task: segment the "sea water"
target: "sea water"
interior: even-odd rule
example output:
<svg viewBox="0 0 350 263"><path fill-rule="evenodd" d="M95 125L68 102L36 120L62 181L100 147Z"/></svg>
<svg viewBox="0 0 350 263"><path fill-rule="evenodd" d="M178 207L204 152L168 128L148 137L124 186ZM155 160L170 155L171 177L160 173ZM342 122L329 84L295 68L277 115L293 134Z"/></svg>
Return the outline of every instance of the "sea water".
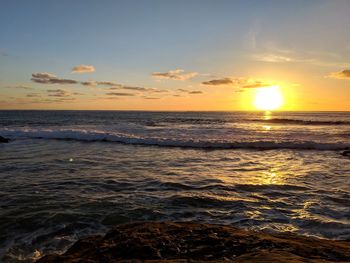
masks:
<svg viewBox="0 0 350 263"><path fill-rule="evenodd" d="M81 237L105 232L114 225L133 221L160 220L192 221L231 225L236 227L275 232L290 232L323 238L350 240L350 157L340 154L350 147L350 113L342 112L154 112L128 111L0 111L0 135L11 139L10 143L0 145L0 259L5 262L31 261L48 253L61 253Z"/></svg>

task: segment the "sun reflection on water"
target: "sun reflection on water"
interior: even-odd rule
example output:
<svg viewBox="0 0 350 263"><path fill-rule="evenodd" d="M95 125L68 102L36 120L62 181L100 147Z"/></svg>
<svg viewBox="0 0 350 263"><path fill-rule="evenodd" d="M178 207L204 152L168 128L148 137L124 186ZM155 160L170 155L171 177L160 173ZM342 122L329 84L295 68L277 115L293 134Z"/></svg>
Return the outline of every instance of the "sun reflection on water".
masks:
<svg viewBox="0 0 350 263"><path fill-rule="evenodd" d="M275 171L266 171L262 173L261 180L261 184L274 184L281 185L285 183L285 180L281 173L279 173Z"/></svg>
<svg viewBox="0 0 350 263"><path fill-rule="evenodd" d="M263 125L262 128L266 131L267 131L271 130L271 126L267 125Z"/></svg>
<svg viewBox="0 0 350 263"><path fill-rule="evenodd" d="M272 117L272 112L270 111L265 111L263 117L264 120L270 120Z"/></svg>

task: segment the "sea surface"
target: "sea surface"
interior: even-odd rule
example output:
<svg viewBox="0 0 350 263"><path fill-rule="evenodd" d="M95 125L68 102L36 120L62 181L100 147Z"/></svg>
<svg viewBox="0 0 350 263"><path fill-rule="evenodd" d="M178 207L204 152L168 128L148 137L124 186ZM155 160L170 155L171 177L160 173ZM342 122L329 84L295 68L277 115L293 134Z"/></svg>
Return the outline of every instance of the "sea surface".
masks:
<svg viewBox="0 0 350 263"><path fill-rule="evenodd" d="M0 144L0 262L30 262L48 253L63 252L78 239L87 235L103 233L114 225L132 221L159 220L193 221L232 225L236 227L276 232L294 232L299 234L330 239L350 240L350 157L340 155L343 151L350 147L350 112L340 112L144 112L130 111L0 111L0 135L12 139L9 144Z"/></svg>

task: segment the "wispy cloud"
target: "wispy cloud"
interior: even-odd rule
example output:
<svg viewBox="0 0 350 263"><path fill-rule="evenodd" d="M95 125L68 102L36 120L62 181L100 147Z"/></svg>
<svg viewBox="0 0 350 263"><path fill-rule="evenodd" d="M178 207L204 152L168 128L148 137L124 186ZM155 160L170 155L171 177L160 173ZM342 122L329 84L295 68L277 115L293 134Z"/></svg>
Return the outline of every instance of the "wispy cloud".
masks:
<svg viewBox="0 0 350 263"><path fill-rule="evenodd" d="M232 82L231 78L224 78L220 79L216 79L203 82L201 83L204 85L218 86L219 85L228 85L233 84L233 80Z"/></svg>
<svg viewBox="0 0 350 263"><path fill-rule="evenodd" d="M13 89L19 89L30 90L34 89L32 87L21 85L17 85L15 86L7 86L4 88Z"/></svg>
<svg viewBox="0 0 350 263"><path fill-rule="evenodd" d="M270 86L273 84L266 82L258 80L249 80L248 79L247 84L241 86L241 88L258 88Z"/></svg>
<svg viewBox="0 0 350 263"><path fill-rule="evenodd" d="M154 72L152 73L152 77L159 80L162 79L177 80L181 80L181 81L189 79L194 77L198 75L198 73L196 72L186 72L182 69L174 69L176 70L171 70L167 72Z"/></svg>
<svg viewBox="0 0 350 263"><path fill-rule="evenodd" d="M148 91L154 93L168 93L169 91L170 90L162 89L149 88Z"/></svg>
<svg viewBox="0 0 350 263"><path fill-rule="evenodd" d="M31 80L34 82L42 84L80 84L87 87L104 86L110 91L106 93L107 97L111 97L134 96L142 96L146 97L155 98L152 94L158 94L170 92L166 89L153 88L149 88L140 86L131 86L125 85L112 81L101 81L93 80L83 81L79 81L71 79L62 79L51 73L43 72L38 73L33 73ZM70 98L73 96L79 96L84 94L77 92L71 92L67 90L63 89L50 89L46 91L48 92L48 97L66 98ZM200 94L196 91L190 94ZM124 91L133 91L131 92L122 92Z"/></svg>
<svg viewBox="0 0 350 263"><path fill-rule="evenodd" d="M31 80L34 82L42 84L77 84L78 82L78 81L70 79L62 79L53 74L44 72L45 73L33 73L32 76Z"/></svg>
<svg viewBox="0 0 350 263"><path fill-rule="evenodd" d="M38 95L39 96L35 96L34 94L28 94L27 96L23 98L13 97L7 98L10 100L4 101L4 103L13 104L45 104L66 103L73 102L77 99L73 98L66 97L60 98L61 97L55 98L45 98Z"/></svg>
<svg viewBox="0 0 350 263"><path fill-rule="evenodd" d="M261 80L251 78L237 77L226 77L224 78L211 80L203 82L202 83L203 85L216 86L229 86L243 88L258 88L263 87L270 86L273 84L272 83Z"/></svg>
<svg viewBox="0 0 350 263"><path fill-rule="evenodd" d="M303 63L323 67L349 67L350 63L342 58L339 54L328 52L312 51L296 52L291 50L275 49L271 48L269 52L256 53L252 55L252 59L255 61L271 63Z"/></svg>
<svg viewBox="0 0 350 263"><path fill-rule="evenodd" d="M113 96L135 96L135 94L131 93L116 92L108 92L110 93L106 93L106 95Z"/></svg>
<svg viewBox="0 0 350 263"><path fill-rule="evenodd" d="M148 88L144 87L130 86L126 86L119 84L119 86L114 86L107 89L110 90L130 90L142 93L165 93L169 92L168 90L164 89Z"/></svg>
<svg viewBox="0 0 350 263"><path fill-rule="evenodd" d="M71 95L69 91L62 89L50 89L46 91L49 93L48 96L55 97L69 97Z"/></svg>
<svg viewBox="0 0 350 263"><path fill-rule="evenodd" d="M41 99L36 102L40 103L63 103L72 102L76 100L75 98L67 97L61 97L63 98L47 99Z"/></svg>
<svg viewBox="0 0 350 263"><path fill-rule="evenodd" d="M203 94L203 91L197 90L192 90L180 89L175 90L182 93L193 94Z"/></svg>
<svg viewBox="0 0 350 263"><path fill-rule="evenodd" d="M127 90L142 91L149 91L150 89L143 87L138 87L128 86L124 86L121 88Z"/></svg>
<svg viewBox="0 0 350 263"><path fill-rule="evenodd" d="M97 82L93 80L88 80L90 81L86 81L80 82L81 85L86 86L97 86Z"/></svg>
<svg viewBox="0 0 350 263"><path fill-rule="evenodd" d="M123 85L114 82L108 81L99 81L95 82L99 85L106 86L117 86L121 87Z"/></svg>
<svg viewBox="0 0 350 263"><path fill-rule="evenodd" d="M103 86L109 87L108 90L128 90L137 92L142 93L166 93L170 91L166 89L148 88L144 87L124 85L113 81L99 81L93 80L83 81L79 81L71 79L62 79L51 73L43 72L41 73L33 73L31 80L34 82L42 84L80 84L84 86L90 87ZM17 86L17 88L30 89L32 88L21 86ZM134 94L130 95L119 95L120 96L133 96ZM123 92L118 93L123 94ZM129 94L128 92L124 94Z"/></svg>
<svg viewBox="0 0 350 263"><path fill-rule="evenodd" d="M26 97L33 98L41 97L41 95L37 93L30 93L26 95Z"/></svg>
<svg viewBox="0 0 350 263"><path fill-rule="evenodd" d="M350 80L350 71L349 69L345 69L345 70L337 72L334 72L330 73L328 77L338 79L343 79Z"/></svg>
<svg viewBox="0 0 350 263"><path fill-rule="evenodd" d="M288 56L284 55L269 53L264 53L262 54L258 54L254 56L255 60L258 61L275 63L292 62L297 60L293 58Z"/></svg>
<svg viewBox="0 0 350 263"><path fill-rule="evenodd" d="M187 92L187 90L183 89L177 89L177 91L182 92Z"/></svg>
<svg viewBox="0 0 350 263"><path fill-rule="evenodd" d="M188 94L203 94L203 91L193 90L195 91L189 91Z"/></svg>
<svg viewBox="0 0 350 263"><path fill-rule="evenodd" d="M161 98L157 97L149 97L145 96L141 98L143 98L149 100L156 100Z"/></svg>
<svg viewBox="0 0 350 263"><path fill-rule="evenodd" d="M78 65L72 68L72 73L88 73L95 72L95 70L94 66L90 65L86 65L83 64L79 65Z"/></svg>

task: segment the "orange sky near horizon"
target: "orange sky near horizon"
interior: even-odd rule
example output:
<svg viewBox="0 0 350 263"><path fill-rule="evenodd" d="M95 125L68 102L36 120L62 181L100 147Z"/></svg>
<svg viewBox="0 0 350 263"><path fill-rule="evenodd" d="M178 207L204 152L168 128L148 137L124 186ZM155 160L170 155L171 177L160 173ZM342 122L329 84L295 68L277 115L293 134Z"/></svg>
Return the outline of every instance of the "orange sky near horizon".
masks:
<svg viewBox="0 0 350 263"><path fill-rule="evenodd" d="M256 95L259 89L277 85L284 99L282 105L273 110L290 111L350 111L350 1L343 0L333 1L318 0L281 2L277 1L225 1L189 0L185 6L178 3L152 0L148 4L137 2L110 1L100 5L97 1L72 3L65 1L57 3L54 8L48 3L37 2L21 4L12 1L4 2L0 12L0 109L112 110L189 111L243 111L262 110L255 107ZM267 97L262 104L271 104L271 98Z"/></svg>

